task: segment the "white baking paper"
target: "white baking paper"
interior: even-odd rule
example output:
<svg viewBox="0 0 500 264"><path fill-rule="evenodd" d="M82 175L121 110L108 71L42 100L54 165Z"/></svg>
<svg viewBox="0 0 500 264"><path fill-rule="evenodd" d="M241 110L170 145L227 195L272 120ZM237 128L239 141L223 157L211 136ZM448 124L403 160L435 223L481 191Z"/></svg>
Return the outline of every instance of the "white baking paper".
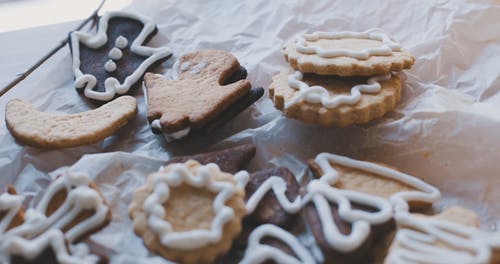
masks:
<svg viewBox="0 0 500 264"><path fill-rule="evenodd" d="M140 88L134 93L139 103L139 113L135 119L113 136L98 144L62 150L43 150L17 145L2 123L0 130L0 188L12 182L18 191L32 197L49 184L49 172L64 166L89 173L103 191L113 209L113 222L88 240L94 249L112 256L113 263L135 263L150 255L133 231L127 212L133 190L144 183L147 174L157 170L170 156L197 153L243 142L252 142L257 145L257 154L247 169L252 171L277 165L288 166L299 178L306 170L305 160L325 151L388 164L437 186L442 192L444 199L437 204L437 209L459 204L475 211L480 215L484 229L498 230L500 215L500 115L500 5L494 1L266 1L183 1L137 0L125 10L149 16L158 24L159 33L151 42L152 46L168 45L175 54L159 71L168 74L173 61L182 54L202 49L221 49L231 51L247 69L253 85L268 88L273 74L288 66L280 50L283 43L297 34L306 32L350 30L363 31L373 27L382 28L400 42L402 46L414 54L416 61L412 69L399 74L405 81L403 97L397 109L382 119L366 125L347 128L320 128L285 118L273 106L267 96L225 126L205 138L199 138L180 143L166 143L161 136L152 134L145 118L146 107ZM22 98L30 101L41 110L62 113L73 113L88 110L91 106L74 90L69 49L65 48L24 82L0 99L0 119L4 118L5 103L12 98ZM141 260L145 263L165 263L161 258Z"/></svg>

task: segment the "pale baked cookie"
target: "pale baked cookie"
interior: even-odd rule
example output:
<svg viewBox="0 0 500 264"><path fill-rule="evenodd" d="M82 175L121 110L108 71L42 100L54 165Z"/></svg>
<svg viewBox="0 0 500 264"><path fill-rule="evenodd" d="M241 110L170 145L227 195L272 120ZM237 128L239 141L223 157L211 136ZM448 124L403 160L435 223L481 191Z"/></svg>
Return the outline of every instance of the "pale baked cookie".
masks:
<svg viewBox="0 0 500 264"><path fill-rule="evenodd" d="M86 174L66 171L48 186L36 208L30 208L26 211L23 223L9 229L0 235L0 263L84 263L93 264L99 262L99 257L89 253L88 247L84 244L74 244L108 224L111 218L111 212L102 195L96 186ZM19 205L18 199L10 199L9 205L13 212Z"/></svg>
<svg viewBox="0 0 500 264"><path fill-rule="evenodd" d="M324 32L317 32L310 34L303 34L292 40L284 46L283 51L292 68L305 73L314 73L322 75L355 76L368 76L388 74L392 71L399 71L410 68L413 64L414 60L413 56L408 52L401 49L400 45L393 40L379 29L373 29L363 32L340 32L336 33Z"/></svg>
<svg viewBox="0 0 500 264"><path fill-rule="evenodd" d="M397 222L399 227L388 254L385 260L386 264L407 263L417 263L421 264L434 263L499 263L493 254L494 246L499 247L498 234L495 240L494 234L479 230L479 217L473 212L461 207L452 207L437 215L432 216L404 213L396 217Z"/></svg>
<svg viewBox="0 0 500 264"><path fill-rule="evenodd" d="M282 110L287 117L297 119L307 123L318 124L324 126L336 126L343 127L355 124L362 124L381 117L388 112L394 109L401 96L401 82L399 78L391 73L384 75L372 77L346 77L313 75L291 70L284 70L273 77L273 82L269 88L270 96L276 108Z"/></svg>
<svg viewBox="0 0 500 264"><path fill-rule="evenodd" d="M308 184L306 197L305 216L315 239L315 244L322 254L321 262L328 263L365 263L373 247L373 242L383 238L391 226L394 214L401 212L408 212L410 207L415 208L429 206L440 198L440 193L436 188L414 177L384 166L368 162L360 161L337 155L326 153L321 153L309 162L310 168L319 179L313 180Z"/></svg>
<svg viewBox="0 0 500 264"><path fill-rule="evenodd" d="M248 174L243 171L235 175L223 172L214 164L202 165L195 161L191 160L184 163L170 164L149 176L145 185L136 190L129 211L136 234L142 237L146 246L152 251L172 261L184 263L211 263L219 255L227 251L231 246L233 238L237 236L241 229L241 221L246 212L244 200L245 193L243 187L243 182L248 178Z"/></svg>
<svg viewBox="0 0 500 264"><path fill-rule="evenodd" d="M246 71L242 72L238 60L229 52L218 50L205 50L183 55L176 64L173 70L178 72L175 80L168 80L162 75L147 73L144 78L144 84L148 107L148 119L154 132L161 132L173 139L179 139L187 136L190 132L202 130L207 126L221 118L226 121L225 116L233 117L261 97L263 93L263 88L251 88L251 83L246 79Z"/></svg>
<svg viewBox="0 0 500 264"><path fill-rule="evenodd" d="M37 111L32 105L25 101L17 99L11 101L7 104L5 118L7 127L13 136L22 143L35 147L46 148L60 148L73 147L96 143L111 135L120 128L128 123L129 120L134 117L137 111L137 106L136 99L130 96L123 96L103 105L96 109L76 114L62 115L58 115Z"/></svg>

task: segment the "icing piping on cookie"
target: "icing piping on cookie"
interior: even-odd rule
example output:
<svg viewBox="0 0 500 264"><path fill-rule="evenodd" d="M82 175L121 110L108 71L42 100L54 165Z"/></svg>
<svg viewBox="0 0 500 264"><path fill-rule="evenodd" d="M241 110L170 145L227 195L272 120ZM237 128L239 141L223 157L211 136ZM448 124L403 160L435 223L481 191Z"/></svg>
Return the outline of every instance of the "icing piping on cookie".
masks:
<svg viewBox="0 0 500 264"><path fill-rule="evenodd" d="M97 34L91 34L81 31L71 32L70 44L72 48L73 70L75 77L75 86L79 89L84 89L85 96L92 99L104 101L111 100L117 94L123 94L127 92L133 84L137 82L147 69L155 62L163 58L168 57L171 53L170 49L166 47L156 48L148 47L143 45L147 37L155 30L156 26L145 17L134 14L117 11L105 13L100 19ZM108 40L107 32L109 20L114 17L122 17L140 21L144 26L140 33L130 46L130 50L134 53L141 56L147 57L138 67L138 68L121 83L115 77L108 77L105 81L105 92L99 92L92 90L97 83L96 77L92 75L83 73L80 69L81 62L79 48L80 42L91 48L98 48L104 45ZM125 42L122 40L116 40L120 45Z"/></svg>
<svg viewBox="0 0 500 264"><path fill-rule="evenodd" d="M321 180L313 180L307 187L308 195L311 195L313 203L317 211L323 231L323 236L330 246L341 252L350 252L360 247L366 240L370 233L370 226L380 224L387 222L392 218L393 212L390 203L385 199L371 195L353 191L333 188ZM346 235L342 234L338 229L332 217L329 202L335 202L338 206L338 211L340 218L352 223L352 230L350 234ZM369 206L378 210L374 212L369 212L351 208L352 202Z"/></svg>
<svg viewBox="0 0 500 264"><path fill-rule="evenodd" d="M396 222L403 227L397 231L393 244L398 245L390 250L387 263L483 263L489 263L491 252L490 247L482 235L483 231L472 227L466 226L448 221L437 219L417 217L405 212L396 215ZM443 242L451 247L448 248L436 245L434 244Z"/></svg>
<svg viewBox="0 0 500 264"><path fill-rule="evenodd" d="M108 56L110 59L115 60L119 60L121 59L123 55L122 51L118 48L114 47L116 48L113 48L109 51Z"/></svg>
<svg viewBox="0 0 500 264"><path fill-rule="evenodd" d="M72 223L83 210L93 210L94 214L68 229L65 233L65 237L69 242L73 242L81 236L98 227L106 220L109 209L100 195L97 191L89 187L91 181L89 177L85 174L66 171L63 175L58 178L51 184L48 187L40 202L35 209L30 209L26 211L25 222L21 225L8 231L5 235L21 236L27 238L33 238L45 232L50 229L62 229ZM47 209L54 196L62 190L66 190L66 198L57 210L53 212L50 216L46 216Z"/></svg>
<svg viewBox="0 0 500 264"><path fill-rule="evenodd" d="M197 173L193 174L185 164L174 164L169 172L160 171L153 175L153 191L146 199L144 203L144 209L147 214L147 222L150 227L159 237L162 244L169 247L185 250L196 249L221 240L223 225L233 217L234 213L232 208L224 204L234 193L237 187L236 185L226 181L218 181L212 178L212 173L221 171L215 163L197 167ZM176 187L183 183L198 188L204 188L217 194L213 201L212 208L215 214L214 218L211 224L210 230L195 229L190 231L180 232L173 231L170 223L163 218L167 213L163 205L169 199L170 191L170 187Z"/></svg>
<svg viewBox="0 0 500 264"><path fill-rule="evenodd" d="M253 231L248 239L249 243L244 256L240 263L241 264L246 264L261 263L273 259L276 263L305 264L314 264L315 262L313 257L304 246L302 246L295 236L284 230L272 224L262 224ZM261 240L266 237L272 237L279 240L288 246L295 254L299 258L297 258L285 253L278 249L269 245L261 244Z"/></svg>
<svg viewBox="0 0 500 264"><path fill-rule="evenodd" d="M357 103L361 100L361 93L368 93L372 94L377 93L382 89L379 81L386 81L391 79L392 75L391 73L384 75L372 77L368 79L367 84L359 84L352 87L349 95L337 95L331 96L329 91L325 88L321 86L309 86L307 83L303 82L303 73L296 71L289 75L287 80L289 87L299 90L296 96L291 101L286 103L285 108L287 108L303 100L304 100L310 103L319 103L323 106L330 109L335 108L343 104L353 105Z"/></svg>
<svg viewBox="0 0 500 264"><path fill-rule="evenodd" d="M33 239L28 239L17 236L7 235L3 237L0 243L0 263L10 263L12 256L20 256L28 260L33 260L48 248L52 249L56 256L58 263L63 264L93 264L98 263L99 260L97 256L89 254L89 251L85 244L81 244L72 248L74 252L69 252L66 246L65 237L61 230L57 229L52 229Z"/></svg>
<svg viewBox="0 0 500 264"><path fill-rule="evenodd" d="M296 213L303 207L303 202L299 194L294 201L289 201L285 193L287 189L286 182L281 178L277 176L271 176L254 192L248 200L246 204L247 214L251 214L257 207L266 194L271 190L272 190L276 198L280 205L286 212L291 213Z"/></svg>
<svg viewBox="0 0 500 264"><path fill-rule="evenodd" d="M367 59L371 56L390 56L393 51L400 51L401 47L398 43L394 41L385 33L380 29L371 29L364 32L350 32L348 31L336 33L328 32L315 32L311 34L305 34L297 38L295 45L297 51L304 54L316 54L321 57L326 58L330 58L343 56L361 59ZM306 42L309 41L316 41L320 39L329 39L333 40L342 38L368 39L381 41L382 45L379 47L367 48L362 50L344 49L324 49L319 46L312 45Z"/></svg>
<svg viewBox="0 0 500 264"><path fill-rule="evenodd" d="M120 49L124 49L128 44L128 40L124 37L120 35L117 39L116 37L115 43L115 47Z"/></svg>
<svg viewBox="0 0 500 264"><path fill-rule="evenodd" d="M113 60L109 60L105 63L104 67L107 72L113 72L115 71L117 67L114 61Z"/></svg>
<svg viewBox="0 0 500 264"><path fill-rule="evenodd" d="M5 212L4 216L0 221L0 234L4 233L7 229L15 217L17 213L21 208L24 197L20 195L16 195L7 193L3 193L0 197L0 212Z"/></svg>
<svg viewBox="0 0 500 264"><path fill-rule="evenodd" d="M320 180L326 182L331 185L335 184L339 178L338 172L331 166L330 162L332 162L343 166L370 172L377 175L403 183L413 188L419 191L404 191L393 194L389 199L396 213L399 212L409 212L409 201L420 201L430 203L437 201L440 197L440 193L438 189L417 178L389 168L372 163L356 160L346 157L328 153L321 153L316 156L315 161L323 172L323 174Z"/></svg>

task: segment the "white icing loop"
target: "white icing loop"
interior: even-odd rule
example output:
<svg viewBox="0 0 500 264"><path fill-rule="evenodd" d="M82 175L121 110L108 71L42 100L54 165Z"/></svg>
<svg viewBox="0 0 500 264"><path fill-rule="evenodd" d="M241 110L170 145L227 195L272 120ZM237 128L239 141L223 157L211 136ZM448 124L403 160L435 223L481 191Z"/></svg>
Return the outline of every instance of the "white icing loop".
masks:
<svg viewBox="0 0 500 264"><path fill-rule="evenodd" d="M125 49L128 44L128 40L124 37L121 35L115 40L115 47L121 49Z"/></svg>
<svg viewBox="0 0 500 264"><path fill-rule="evenodd" d="M350 32L348 31L336 33L328 32L315 32L311 34L305 34L297 38L295 45L297 51L304 54L316 54L321 57L330 58L343 56L361 59L367 59L371 56L387 56L391 55L393 51L400 51L401 47L398 43L394 41L385 33L380 29L371 29L364 32ZM344 49L324 49L319 46L312 45L306 41L316 41L320 39L329 39L333 40L338 39L344 39L344 38L367 39L377 40L382 42L382 46L378 47L367 48L362 50Z"/></svg>
<svg viewBox="0 0 500 264"><path fill-rule="evenodd" d="M247 214L251 214L257 207L260 202L267 193L268 191L272 190L276 198L280 205L286 212L291 213L296 213L302 208L303 204L301 197L297 196L293 202L289 201L285 193L287 189L286 182L281 178L277 176L271 176L254 192L248 200L246 204Z"/></svg>
<svg viewBox="0 0 500 264"><path fill-rule="evenodd" d="M420 201L428 203L434 202L440 199L440 193L438 189L417 178L392 169L369 162L360 161L337 155L328 153L321 153L316 156L315 161L323 172L323 174L320 180L324 181L331 185L335 184L339 176L337 171L331 166L330 162L332 162L346 167L353 168L369 172L390 179L403 183L417 190L418 191L406 191L398 192L392 195L389 200L394 208L395 212L405 212L409 211L408 201Z"/></svg>
<svg viewBox="0 0 500 264"><path fill-rule="evenodd" d="M380 92L381 88L379 81L386 81L391 79L392 75L391 73L384 75L372 77L368 79L367 84L359 84L352 87L349 95L341 95L331 96L329 91L325 88L321 86L309 86L307 83L303 82L303 75L300 71L296 71L292 74L290 74L287 80L290 87L299 90L298 94L289 102L284 106L287 108L303 100L312 103L319 103L323 106L330 109L335 108L343 104L353 105L357 103L361 100L361 93L371 93L371 94Z"/></svg>
<svg viewBox="0 0 500 264"><path fill-rule="evenodd" d="M162 244L169 247L185 250L190 250L199 248L214 242L220 241L224 224L228 222L234 215L233 209L224 203L233 195L236 190L237 186L229 182L213 180L211 172L220 172L219 167L215 164L210 164L203 166L198 166L196 174L193 174L185 164L174 164L169 172L160 171L153 175L153 192L146 199L144 203L144 209L147 214L147 222L150 227L160 238ZM212 207L215 216L211 224L210 230L198 229L182 232L175 232L169 222L164 219L167 213L163 205L169 199L170 187L176 187L183 183L198 188L204 188L216 194Z"/></svg>
<svg viewBox="0 0 500 264"><path fill-rule="evenodd" d="M123 54L121 50L115 47L116 48L113 48L109 51L108 56L110 59L114 60L118 60L122 58Z"/></svg>
<svg viewBox="0 0 500 264"><path fill-rule="evenodd" d="M20 195L15 195L7 193L3 193L0 197L0 213L4 213L3 217L0 222L0 235L5 232L11 223L17 213L21 208L24 197Z"/></svg>
<svg viewBox="0 0 500 264"><path fill-rule="evenodd" d="M122 94L128 91L132 85L138 81L149 67L155 62L163 58L168 57L171 53L170 49L166 47L155 48L142 45L150 34L155 30L156 26L148 19L142 16L134 14L119 11L107 12L100 18L98 28L97 34L93 34L82 31L72 32L70 42L72 50L72 55L73 63L72 67L75 77L75 86L79 89L85 89L84 95L89 98L102 101L107 101L112 99L115 95L115 93ZM105 82L105 92L91 91L97 83L94 76L82 72L80 68L81 64L79 48L80 42L89 47L95 49L105 45L108 40L107 32L109 20L115 17L122 17L140 21L143 23L144 27L138 36L134 40L130 46L130 50L136 54L146 58L132 74L125 78L122 84L117 81ZM118 37L115 41L115 45L119 48L125 43L124 38Z"/></svg>
<svg viewBox="0 0 500 264"><path fill-rule="evenodd" d="M386 262L390 264L401 263L428 263L432 264L445 263L489 263L491 254L491 250L486 240L482 238L481 231L476 228L466 226L443 220L428 218L417 217L405 212L396 215L396 222L403 227L399 229L394 240L397 246L390 251ZM436 243L443 243L450 247L444 247L436 245Z"/></svg>
<svg viewBox="0 0 500 264"><path fill-rule="evenodd" d="M273 260L277 263L302 264L314 264L315 262L311 254L300 243L295 237L295 236L280 228L274 225L268 224L263 224L256 228L251 234L248 241L248 245L244 257L240 262L240 264L247 264L262 263L268 260ZM277 248L269 245L261 244L261 240L266 237L272 237L282 242L290 248L298 258L296 258L283 252Z"/></svg>

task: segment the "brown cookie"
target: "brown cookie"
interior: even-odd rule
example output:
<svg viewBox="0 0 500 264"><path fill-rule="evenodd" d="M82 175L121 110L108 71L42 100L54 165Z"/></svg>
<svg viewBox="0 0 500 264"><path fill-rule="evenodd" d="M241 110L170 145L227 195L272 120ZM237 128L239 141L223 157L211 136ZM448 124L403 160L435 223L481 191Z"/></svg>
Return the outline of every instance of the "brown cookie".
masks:
<svg viewBox="0 0 500 264"><path fill-rule="evenodd" d="M120 11L107 12L100 18L97 33L93 34L83 31L76 31L69 34L69 46L72 53L73 65L73 70L75 77L75 87L88 98L99 101L111 101L114 97L127 93L138 82L146 71L159 64L171 56L171 50L166 47L149 47L144 45L158 32L155 24L147 18L139 15Z"/></svg>
<svg viewBox="0 0 500 264"><path fill-rule="evenodd" d="M146 246L153 252L158 254L169 260L184 263L212 263L216 257L223 254L229 250L233 240L239 233L241 229L241 220L246 213L244 201L244 190L242 185L235 181L240 176L223 172L214 164L202 165L195 161L191 160L184 163L171 164L157 172L149 176L145 185L136 190L129 211L136 234L142 237Z"/></svg>
<svg viewBox="0 0 500 264"><path fill-rule="evenodd" d="M128 123L128 121L134 117L137 111L137 106L136 99L130 96L123 96L103 105L96 109L76 114L62 115L56 115L38 111L32 107L30 103L18 99L10 101L6 107L5 120L8 128L11 133L18 141L31 146L43 148L65 148L91 144L99 142L109 136Z"/></svg>
<svg viewBox="0 0 500 264"><path fill-rule="evenodd" d="M273 81L269 88L269 94L276 108L284 112L285 116L307 123L316 124L329 127L334 126L343 127L355 124L363 124L383 116L395 108L401 97L401 80L396 76L391 74L372 77L352 77L324 76L309 74L303 74L297 71L285 70L273 77Z"/></svg>
<svg viewBox="0 0 500 264"><path fill-rule="evenodd" d="M251 87L250 81L244 79L225 85L224 84L232 75L240 70L240 65L236 58L228 52L216 50L206 50L183 55L178 62L178 78L174 80L168 80L162 76L149 73L145 75L144 84L146 88L148 104L148 119L152 125L153 129L160 129L163 133L170 134L174 137L183 137L191 130L198 130L205 126L215 119L225 110L247 95Z"/></svg>
<svg viewBox="0 0 500 264"><path fill-rule="evenodd" d="M257 206L251 214L247 216L248 219L256 224L270 223L285 228L290 227L298 217L297 212L292 214L287 212L282 206L278 200L277 200L275 192L271 189L266 192L264 196L260 200L264 202L259 202ZM285 167L278 167L257 172L250 175L249 180L245 188L246 192L246 200L248 201L251 196L255 194L270 177L278 177L283 179L286 187L285 196L290 201L294 201L299 196L300 186L296 180L294 175Z"/></svg>
<svg viewBox="0 0 500 264"><path fill-rule="evenodd" d="M414 58L410 53L401 49L400 45L393 40L382 31L378 29L372 29L364 32L341 32L337 33L329 32L317 32L310 34L303 34L288 42L283 48L283 52L291 67L305 73L313 73L323 75L352 76L369 76L386 74L392 71L400 71L404 69L408 69L414 64Z"/></svg>
<svg viewBox="0 0 500 264"><path fill-rule="evenodd" d="M167 161L166 165L174 163L183 163L189 160L195 160L204 165L211 163L217 164L222 171L231 173L235 173L239 171L252 159L255 154L256 150L255 145L251 144L245 144L241 145L216 151L194 155L188 156L182 156L174 157Z"/></svg>

